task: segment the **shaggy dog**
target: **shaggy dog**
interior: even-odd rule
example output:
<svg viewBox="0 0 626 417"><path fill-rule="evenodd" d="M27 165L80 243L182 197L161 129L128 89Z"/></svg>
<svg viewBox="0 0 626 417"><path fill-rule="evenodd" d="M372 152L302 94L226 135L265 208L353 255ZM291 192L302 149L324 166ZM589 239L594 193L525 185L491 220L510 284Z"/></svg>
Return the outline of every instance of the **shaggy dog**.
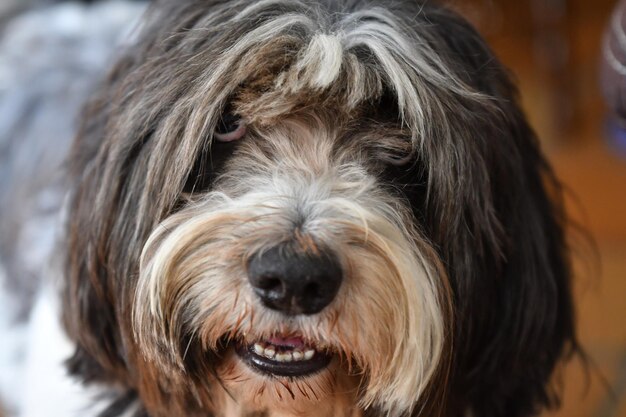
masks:
<svg viewBox="0 0 626 417"><path fill-rule="evenodd" d="M68 207L63 322L76 350L68 364L72 376L118 393L102 416L200 417L275 416L324 417L361 416L380 417L516 417L533 415L559 401L550 379L561 358L577 350L570 290L570 268L564 236L560 189L519 106L516 91L505 70L467 22L440 5L415 1L161 0L148 11L138 42L123 55L86 109L70 161L73 184Z"/></svg>

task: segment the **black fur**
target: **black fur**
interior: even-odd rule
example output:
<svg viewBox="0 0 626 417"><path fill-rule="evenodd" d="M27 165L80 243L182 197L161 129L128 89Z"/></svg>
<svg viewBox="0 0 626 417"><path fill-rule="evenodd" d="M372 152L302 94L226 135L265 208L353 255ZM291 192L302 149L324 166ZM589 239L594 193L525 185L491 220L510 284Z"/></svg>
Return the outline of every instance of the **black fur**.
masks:
<svg viewBox="0 0 626 417"><path fill-rule="evenodd" d="M433 3L417 6L412 2L383 4L401 14L413 17L413 24L429 28L432 45L459 79L491 98L488 110L464 99L450 98L449 122L452 129L472 131L470 136L460 136L457 143L440 143L435 136L425 144L425 151L403 166L387 165L379 172L385 183L412 206L415 220L433 243L448 273L454 297L454 335L451 363L441 412L444 417L463 417L469 409L474 417L523 417L538 414L543 408L558 405L558 396L549 382L560 360L578 351L570 286L571 273L565 234L566 218L562 208L560 185L540 151L539 144L519 105L518 94L508 74L473 28L454 13ZM74 168L80 183L75 194L70 235L74 235L68 266L72 277L66 293L71 308L66 317L67 327L80 346L70 368L73 374L90 381L128 380L132 391L137 372L128 362L127 342L119 329L125 319L121 316L131 301L132 283L111 279L111 271L124 270L129 281L137 274L138 251L116 255L109 245L130 237L132 226L95 221L93 210L106 210L113 216L125 216L131 208L123 205L144 187L151 187L159 181L140 177L134 167L154 145L151 141L160 117L171 109L185 91L167 90L158 103L153 101L145 119L132 125L135 131L122 132L136 139L128 149L106 149L103 140L112 120L124 119L125 106L136 103L134 95L157 92L159 79L145 81L143 93L130 89L141 67L149 63L188 58L172 56L186 29L197 23L213 2L182 1L157 4L166 10L162 28L143 37L144 46L133 51L117 66L98 98L86 112L83 131L75 147ZM218 150L205 147L194 168L182 180L181 191L190 192L208 189L231 152L227 145ZM175 196L155 196L155 203L145 215L154 217L155 223L183 203ZM111 196L104 207L91 207L104 180ZM361 7L361 1L347 1L339 5L328 1L329 13ZM102 416L113 417L125 402L123 397ZM112 155L126 158L109 161L114 168L102 162ZM412 416L424 416L419 409ZM113 178L108 169L116 170Z"/></svg>

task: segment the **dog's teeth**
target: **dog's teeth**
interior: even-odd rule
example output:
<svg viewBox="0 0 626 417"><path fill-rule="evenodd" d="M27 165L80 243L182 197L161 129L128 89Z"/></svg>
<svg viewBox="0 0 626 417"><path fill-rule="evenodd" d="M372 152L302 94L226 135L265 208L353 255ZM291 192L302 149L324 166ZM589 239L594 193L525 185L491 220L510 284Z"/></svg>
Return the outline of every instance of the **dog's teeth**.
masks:
<svg viewBox="0 0 626 417"><path fill-rule="evenodd" d="M276 349L273 345L269 345L269 346L265 348L263 354L268 358L274 358L274 357L276 353Z"/></svg>
<svg viewBox="0 0 626 417"><path fill-rule="evenodd" d="M306 350L299 348L291 348L283 347L279 350L276 346L265 342L256 342L253 346L252 350L258 355L280 362L287 362L309 360L315 356L316 350L308 347Z"/></svg>
<svg viewBox="0 0 626 417"><path fill-rule="evenodd" d="M282 352L284 353L277 353L274 358L276 361L281 362L291 362L292 360L292 358L291 353L287 352Z"/></svg>

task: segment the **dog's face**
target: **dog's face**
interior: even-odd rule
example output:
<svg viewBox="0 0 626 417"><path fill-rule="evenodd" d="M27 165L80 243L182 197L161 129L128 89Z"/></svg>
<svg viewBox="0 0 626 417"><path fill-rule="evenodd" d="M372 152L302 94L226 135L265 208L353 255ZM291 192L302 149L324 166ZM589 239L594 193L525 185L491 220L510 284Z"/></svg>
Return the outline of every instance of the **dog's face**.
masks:
<svg viewBox="0 0 626 417"><path fill-rule="evenodd" d="M472 29L452 13L435 6L410 3L384 7L368 2L306 4L295 1L170 2L159 2L148 18L141 42L122 59L88 112L75 148L76 185L70 215L65 322L79 349L69 365L75 374L135 391L150 415L228 416L249 415L329 416L354 415L455 415L471 411L478 415L523 416L552 401L545 388L558 357L574 342L567 269L558 209L549 202L541 177L554 184L505 74Z"/></svg>

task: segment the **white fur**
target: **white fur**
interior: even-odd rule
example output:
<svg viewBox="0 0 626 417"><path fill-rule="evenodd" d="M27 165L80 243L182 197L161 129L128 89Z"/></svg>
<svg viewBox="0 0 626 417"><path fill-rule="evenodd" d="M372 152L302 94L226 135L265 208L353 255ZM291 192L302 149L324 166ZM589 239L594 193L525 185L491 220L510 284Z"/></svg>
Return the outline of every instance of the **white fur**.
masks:
<svg viewBox="0 0 626 417"><path fill-rule="evenodd" d="M312 73L309 77L310 79L310 86L316 88L324 88L331 84L339 74L342 65L343 57L343 47L340 40L337 36L318 33L312 37L307 49L302 54L298 61L297 67L301 70L309 69Z"/></svg>

